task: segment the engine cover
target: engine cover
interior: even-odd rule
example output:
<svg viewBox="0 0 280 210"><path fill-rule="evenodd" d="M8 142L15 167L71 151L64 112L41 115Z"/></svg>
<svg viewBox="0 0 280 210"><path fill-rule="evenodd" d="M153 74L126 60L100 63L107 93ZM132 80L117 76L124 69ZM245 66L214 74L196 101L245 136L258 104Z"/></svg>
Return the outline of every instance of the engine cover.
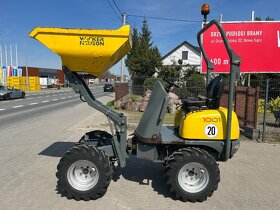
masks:
<svg viewBox="0 0 280 210"><path fill-rule="evenodd" d="M181 138L188 139L211 140L226 140L227 122L227 116L228 110L225 108L221 107L216 110L200 110L187 113L179 109L175 122L175 127L179 125L179 134ZM234 140L239 139L240 133L238 119L236 113L232 111L231 139L229 139Z"/></svg>

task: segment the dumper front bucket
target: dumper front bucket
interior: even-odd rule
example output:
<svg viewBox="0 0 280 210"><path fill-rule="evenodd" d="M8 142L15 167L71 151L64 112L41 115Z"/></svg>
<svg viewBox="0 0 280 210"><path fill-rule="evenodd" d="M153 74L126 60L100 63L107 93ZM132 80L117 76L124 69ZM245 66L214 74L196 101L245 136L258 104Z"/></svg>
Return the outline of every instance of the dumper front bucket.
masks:
<svg viewBox="0 0 280 210"><path fill-rule="evenodd" d="M37 27L30 33L30 37L36 39L61 57L62 62L62 66L65 66L72 71L89 73L95 76L99 76L102 72L106 71L127 54L131 47L130 34L130 26L126 25L116 30L106 30L84 29L57 28Z"/></svg>

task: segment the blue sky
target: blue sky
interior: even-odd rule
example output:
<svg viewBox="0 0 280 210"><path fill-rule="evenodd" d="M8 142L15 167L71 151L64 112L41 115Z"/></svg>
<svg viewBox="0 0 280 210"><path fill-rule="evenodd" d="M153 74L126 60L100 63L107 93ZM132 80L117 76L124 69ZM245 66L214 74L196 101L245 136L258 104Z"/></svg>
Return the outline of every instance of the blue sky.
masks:
<svg viewBox="0 0 280 210"><path fill-rule="evenodd" d="M27 36L32 29L37 26L58 27L90 28L105 29L116 29L121 26L121 22L111 8L106 0L0 0L1 13L0 14L0 45L18 44L18 56L20 65L25 65L25 39L27 43L27 58L29 66L52 68L61 68L61 62L59 57L41 44ZM220 14L223 14L223 20L228 21L251 20L251 11L254 10L256 15L264 19L268 16L272 17L276 20L280 20L280 0L210 0L206 1L194 0L114 0L120 9L128 14L180 19L197 20L202 20L200 13L200 6L204 3L209 3L211 7L211 12L208 19L219 19ZM148 19L148 23L153 37L153 41L158 47L162 56L184 41L197 45L196 40L196 33L201 28L201 23L173 22ZM128 16L128 21L131 26L140 29L143 19ZM116 64L111 71L119 74L120 64ZM112 0L108 0L113 4Z"/></svg>

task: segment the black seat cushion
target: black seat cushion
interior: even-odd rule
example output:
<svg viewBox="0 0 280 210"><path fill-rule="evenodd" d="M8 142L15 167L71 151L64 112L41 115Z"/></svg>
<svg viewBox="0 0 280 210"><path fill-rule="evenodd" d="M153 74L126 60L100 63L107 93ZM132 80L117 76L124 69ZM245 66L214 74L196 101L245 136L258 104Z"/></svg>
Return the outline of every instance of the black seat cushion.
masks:
<svg viewBox="0 0 280 210"><path fill-rule="evenodd" d="M206 93L207 97L200 96L197 98L186 99L182 99L182 108L187 112L203 109L206 107L210 109L218 109L220 105L220 99L223 93L224 89L224 80L222 76L217 76L209 83L206 89Z"/></svg>
<svg viewBox="0 0 280 210"><path fill-rule="evenodd" d="M207 107L210 109L218 109L220 105L220 100L222 95L224 91L224 80L222 76L218 76L211 80L211 81L208 85L206 89L207 99L206 98L207 103Z"/></svg>

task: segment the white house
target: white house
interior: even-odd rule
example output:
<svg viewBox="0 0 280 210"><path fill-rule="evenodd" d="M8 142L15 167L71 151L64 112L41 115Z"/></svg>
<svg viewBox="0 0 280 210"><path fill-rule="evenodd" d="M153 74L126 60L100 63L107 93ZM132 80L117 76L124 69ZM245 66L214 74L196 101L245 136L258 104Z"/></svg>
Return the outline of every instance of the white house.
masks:
<svg viewBox="0 0 280 210"><path fill-rule="evenodd" d="M169 65L174 65L178 64L178 60L182 60L182 65L186 65L188 64L192 66L199 67L201 63L201 51L199 47L194 46L186 41L184 41L179 45L162 57L162 64L166 66Z"/></svg>

